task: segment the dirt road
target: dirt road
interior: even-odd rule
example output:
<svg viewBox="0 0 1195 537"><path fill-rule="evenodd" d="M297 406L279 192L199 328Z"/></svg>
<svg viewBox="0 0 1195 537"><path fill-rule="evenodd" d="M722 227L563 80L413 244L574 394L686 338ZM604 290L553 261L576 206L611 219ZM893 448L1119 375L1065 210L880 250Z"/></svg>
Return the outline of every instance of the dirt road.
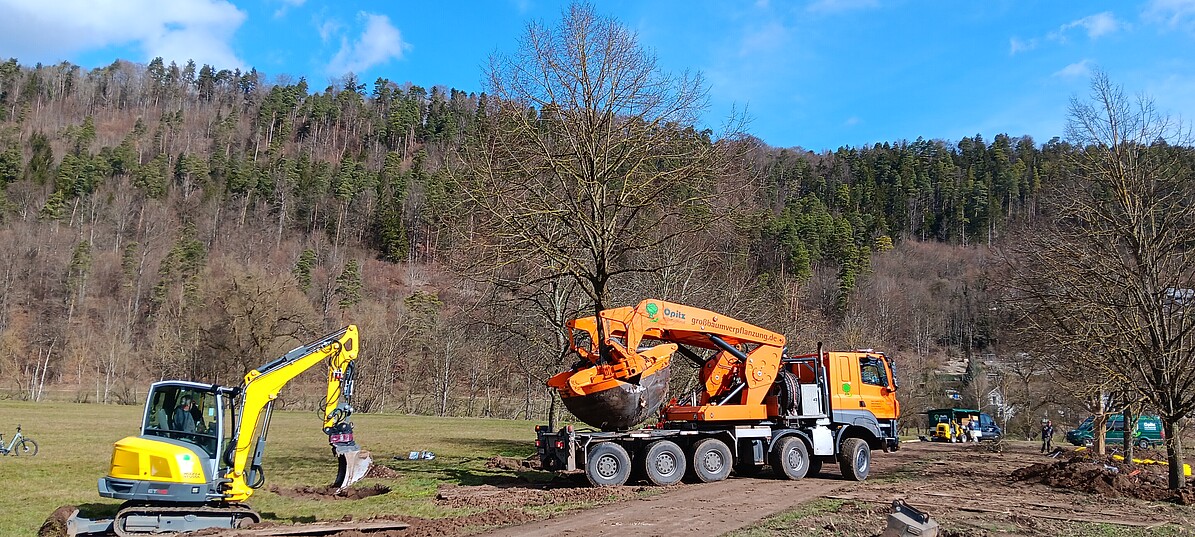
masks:
<svg viewBox="0 0 1195 537"><path fill-rule="evenodd" d="M767 476L759 478L731 478L717 483L676 486L671 490L639 500L626 501L506 528L485 534L494 537L532 536L536 537L579 536L654 536L691 534L694 528L700 528L703 535L718 535L750 525L770 515L792 509L804 503L842 491L850 491L860 487L861 483L843 480L835 467L827 465L823 474L798 481L781 480ZM882 476L896 468L904 458L893 454L876 453L873 459L873 477Z"/></svg>
<svg viewBox="0 0 1195 537"><path fill-rule="evenodd" d="M625 536L676 535L688 533L695 527L703 527L703 534L717 535L743 527L774 513L795 507L805 502L831 493L845 485L845 481L834 479L809 479L797 482L762 479L739 478L703 485L682 486L677 489L641 500L624 502L503 529L485 535L505 537L597 536L614 535ZM769 498L768 502L759 502L758 498Z"/></svg>

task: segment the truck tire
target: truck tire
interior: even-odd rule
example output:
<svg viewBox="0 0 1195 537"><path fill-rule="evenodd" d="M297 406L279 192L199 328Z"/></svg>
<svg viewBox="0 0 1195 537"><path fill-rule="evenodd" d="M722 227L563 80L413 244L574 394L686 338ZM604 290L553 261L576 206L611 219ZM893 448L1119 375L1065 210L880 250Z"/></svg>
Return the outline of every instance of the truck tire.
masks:
<svg viewBox="0 0 1195 537"><path fill-rule="evenodd" d="M771 465L777 476L791 480L798 480L804 478L809 470L810 460L808 450L805 444L798 436L788 436L779 441L771 454Z"/></svg>
<svg viewBox="0 0 1195 537"><path fill-rule="evenodd" d="M697 481L704 483L720 481L726 479L730 472L733 460L729 447L719 439L707 438L697 442L694 446L691 464L693 475Z"/></svg>
<svg viewBox="0 0 1195 537"><path fill-rule="evenodd" d="M1149 440L1145 438L1142 438L1138 440L1137 445L1139 448L1145 449L1150 448L1151 444Z"/></svg>
<svg viewBox="0 0 1195 537"><path fill-rule="evenodd" d="M861 438L847 438L842 441L838 459L841 472L845 479L856 481L862 481L866 479L870 470L870 449L867 443Z"/></svg>
<svg viewBox="0 0 1195 537"><path fill-rule="evenodd" d="M666 486L676 484L684 477L687 465L686 459L682 449L675 443L669 440L659 440L649 444L642 457L643 474L650 483L659 486Z"/></svg>
<svg viewBox="0 0 1195 537"><path fill-rule="evenodd" d="M597 487L620 486L626 483L629 477L631 469L631 461L628 453L622 446L614 442L604 442L596 444L589 452L585 470L586 476L591 484Z"/></svg>

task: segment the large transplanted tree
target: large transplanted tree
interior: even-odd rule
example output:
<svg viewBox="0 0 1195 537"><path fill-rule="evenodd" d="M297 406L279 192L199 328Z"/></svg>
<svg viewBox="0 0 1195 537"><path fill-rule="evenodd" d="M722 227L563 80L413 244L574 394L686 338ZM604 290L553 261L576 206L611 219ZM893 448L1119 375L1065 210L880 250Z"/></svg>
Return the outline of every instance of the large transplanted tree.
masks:
<svg viewBox="0 0 1195 537"><path fill-rule="evenodd" d="M1131 99L1102 72L1093 77L1090 101L1072 99L1067 136L1082 149L1073 158L1072 171L1047 198L1048 223L1032 231L1016 249L1014 287L1026 314L1027 327L1048 341L1058 359L1070 362L1074 370L1086 371L1094 384L1110 381L1135 389L1160 415L1166 435L1170 488L1183 486L1182 444L1176 426L1195 410L1195 322L1187 315L1195 285L1195 203L1195 177L1182 149L1190 142L1181 125L1156 112L1148 98Z"/></svg>
<svg viewBox="0 0 1195 537"><path fill-rule="evenodd" d="M652 256L661 246L705 227L712 219L713 184L729 150L740 145L691 128L706 105L706 91L700 75L673 76L660 70L654 56L641 47L635 34L614 20L598 16L587 3L568 6L558 27L530 23L514 55L493 55L487 71L491 109L472 142L448 168L477 219L471 222L486 238L491 272L501 272L506 265L546 267L546 271L521 271L528 288L539 288L539 281L562 277L577 282L597 312L607 307L613 279L630 272L651 272L686 261L686 257Z"/></svg>

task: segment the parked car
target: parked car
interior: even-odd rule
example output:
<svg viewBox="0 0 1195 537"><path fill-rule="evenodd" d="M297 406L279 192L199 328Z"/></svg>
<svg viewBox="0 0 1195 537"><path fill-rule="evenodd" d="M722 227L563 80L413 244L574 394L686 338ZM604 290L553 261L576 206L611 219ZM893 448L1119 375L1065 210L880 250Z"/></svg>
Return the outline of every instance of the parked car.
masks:
<svg viewBox="0 0 1195 537"><path fill-rule="evenodd" d="M1156 416L1142 415L1137 420L1137 426L1132 436L1134 444L1143 448L1162 445L1165 437L1160 419ZM1070 443L1077 446L1092 445L1094 416L1087 418L1079 427L1066 433L1066 440ZM1106 444L1123 444L1124 419L1122 414L1109 416L1105 426L1104 438Z"/></svg>

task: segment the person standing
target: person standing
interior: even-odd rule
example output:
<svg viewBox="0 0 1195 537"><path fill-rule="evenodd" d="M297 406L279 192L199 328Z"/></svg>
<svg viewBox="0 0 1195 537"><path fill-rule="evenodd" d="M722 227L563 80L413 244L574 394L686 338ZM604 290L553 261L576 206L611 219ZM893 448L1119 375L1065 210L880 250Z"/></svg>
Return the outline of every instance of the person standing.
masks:
<svg viewBox="0 0 1195 537"><path fill-rule="evenodd" d="M1041 435L1042 442L1041 451L1043 454L1052 451L1052 438L1054 431L1051 420L1043 420L1042 424Z"/></svg>

